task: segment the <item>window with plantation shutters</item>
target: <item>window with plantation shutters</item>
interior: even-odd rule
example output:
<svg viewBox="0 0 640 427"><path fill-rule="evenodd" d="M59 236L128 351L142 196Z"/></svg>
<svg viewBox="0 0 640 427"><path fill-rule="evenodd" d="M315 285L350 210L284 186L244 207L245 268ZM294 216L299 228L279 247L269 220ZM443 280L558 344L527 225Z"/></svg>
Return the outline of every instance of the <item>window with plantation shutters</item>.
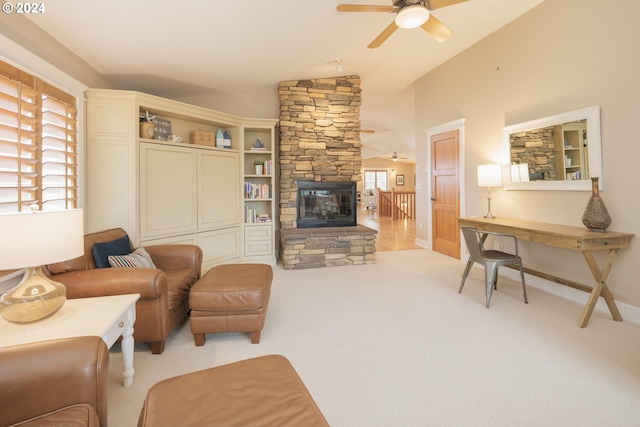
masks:
<svg viewBox="0 0 640 427"><path fill-rule="evenodd" d="M36 204L40 210L56 210L76 208L78 194L77 169L77 121L76 98L63 91L0 60L0 212L12 212L28 210L31 205Z"/></svg>

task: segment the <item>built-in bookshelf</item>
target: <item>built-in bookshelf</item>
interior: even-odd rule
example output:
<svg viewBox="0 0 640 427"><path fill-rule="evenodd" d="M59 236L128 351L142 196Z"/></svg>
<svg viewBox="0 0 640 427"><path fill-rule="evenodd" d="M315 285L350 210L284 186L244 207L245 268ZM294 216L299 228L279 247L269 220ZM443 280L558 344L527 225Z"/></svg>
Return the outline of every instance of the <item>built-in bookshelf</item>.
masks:
<svg viewBox="0 0 640 427"><path fill-rule="evenodd" d="M274 264L276 255L274 243L276 206L274 198L275 176L275 130L276 120L247 120L244 124L243 134L244 138L243 156L244 188L243 196L244 214L244 258L248 261L263 261L268 260Z"/></svg>

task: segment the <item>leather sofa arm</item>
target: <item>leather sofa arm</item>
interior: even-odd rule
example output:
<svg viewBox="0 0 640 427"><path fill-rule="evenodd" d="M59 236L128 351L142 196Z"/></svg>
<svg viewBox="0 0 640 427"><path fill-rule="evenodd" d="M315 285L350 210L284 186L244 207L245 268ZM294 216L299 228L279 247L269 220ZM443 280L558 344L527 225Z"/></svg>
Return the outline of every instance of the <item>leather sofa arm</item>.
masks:
<svg viewBox="0 0 640 427"><path fill-rule="evenodd" d="M102 268L76 271L53 275L51 279L64 284L67 289L67 298L80 298L140 293L140 300L164 298L168 292L166 275L160 269L134 268Z"/></svg>
<svg viewBox="0 0 640 427"><path fill-rule="evenodd" d="M88 336L45 341L8 347L0 349L0 426L11 425L78 404L84 404L94 407L101 426L107 426L108 348L100 337Z"/></svg>
<svg viewBox="0 0 640 427"><path fill-rule="evenodd" d="M185 269L195 269L198 278L200 277L203 254L201 248L195 245L179 244L166 244L164 245L152 245L144 247L151 257L157 268L161 270L166 271Z"/></svg>

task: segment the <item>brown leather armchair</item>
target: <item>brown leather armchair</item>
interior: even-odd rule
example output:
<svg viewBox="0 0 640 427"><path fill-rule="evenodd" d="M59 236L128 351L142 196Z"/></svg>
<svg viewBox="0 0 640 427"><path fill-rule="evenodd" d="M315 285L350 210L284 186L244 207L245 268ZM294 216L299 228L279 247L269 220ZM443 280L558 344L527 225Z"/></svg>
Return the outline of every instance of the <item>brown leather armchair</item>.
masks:
<svg viewBox="0 0 640 427"><path fill-rule="evenodd" d="M95 243L108 242L125 236L126 232L120 228L86 234L84 240L85 251L83 256L75 259L46 266L45 270L53 279L66 285L67 289L67 299L138 293L140 297L136 304L136 321L134 327L134 341L150 343L153 355L163 353L166 338L178 323L183 320L188 313L188 296L191 287L201 276L202 252L197 245L158 245L145 247L157 269L141 268L96 268L92 250Z"/></svg>
<svg viewBox="0 0 640 427"><path fill-rule="evenodd" d="M97 427L107 427L107 397L109 353L106 345L100 337L87 336L46 341L9 347L0 349L0 427L12 426L18 424L22 427L37 427L71 425Z"/></svg>

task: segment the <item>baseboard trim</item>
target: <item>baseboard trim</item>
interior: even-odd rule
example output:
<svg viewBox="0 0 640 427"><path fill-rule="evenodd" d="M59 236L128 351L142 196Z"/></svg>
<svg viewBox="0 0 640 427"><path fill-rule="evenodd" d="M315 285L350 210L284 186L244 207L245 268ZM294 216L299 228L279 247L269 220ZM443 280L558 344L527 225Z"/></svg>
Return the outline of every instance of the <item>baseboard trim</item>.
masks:
<svg viewBox="0 0 640 427"><path fill-rule="evenodd" d="M430 250L432 249L431 244L431 242L429 241L416 238L414 242L414 244L423 248Z"/></svg>

